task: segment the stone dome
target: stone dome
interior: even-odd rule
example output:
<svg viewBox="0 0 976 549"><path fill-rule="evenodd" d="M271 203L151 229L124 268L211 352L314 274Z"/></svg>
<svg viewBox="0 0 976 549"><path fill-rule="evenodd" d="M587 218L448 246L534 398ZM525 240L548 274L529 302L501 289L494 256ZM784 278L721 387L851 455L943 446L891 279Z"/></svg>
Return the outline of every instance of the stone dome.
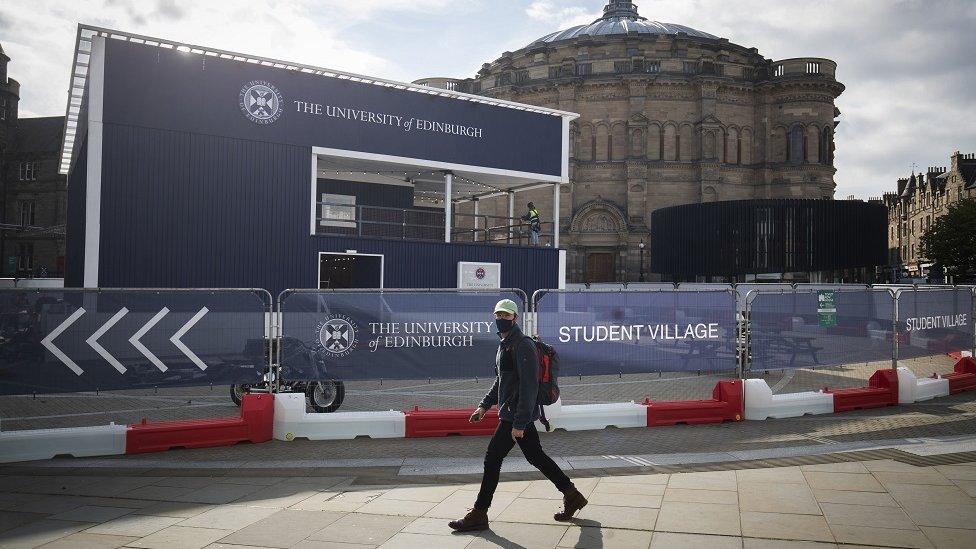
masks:
<svg viewBox="0 0 976 549"><path fill-rule="evenodd" d="M636 4L627 0L610 0L604 8L604 15L590 24L576 26L549 34L534 41L531 45L551 43L588 36L626 35L632 32L649 35L675 35L682 32L689 36L707 39L719 39L715 36L683 25L651 21L639 15Z"/></svg>

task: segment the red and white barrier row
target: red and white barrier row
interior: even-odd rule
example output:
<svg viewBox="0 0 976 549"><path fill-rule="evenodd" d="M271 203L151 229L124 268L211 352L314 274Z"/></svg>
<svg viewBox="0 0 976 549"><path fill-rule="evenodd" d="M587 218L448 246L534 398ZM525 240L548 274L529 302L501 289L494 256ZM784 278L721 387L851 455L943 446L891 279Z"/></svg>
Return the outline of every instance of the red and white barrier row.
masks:
<svg viewBox="0 0 976 549"><path fill-rule="evenodd" d="M361 437L379 438L430 437L454 435L489 435L498 425L497 411L491 410L481 423L468 423L471 410L420 410L369 412L307 413L304 394L251 394L244 397L240 417L48 430L0 432L0 463L46 459L62 455L77 457L155 452L178 448L197 448L233 445L242 442L262 443L273 439L343 440ZM719 381L710 399L689 401L652 401L604 404L563 405L559 402L545 409L553 428L569 431L600 429L611 427L651 427L681 424L700 424L793 417L912 403L969 390L976 390L976 361L969 356L959 360L951 374L918 379L906 368L879 370L870 378L868 387L774 395L766 382L758 379Z"/></svg>
<svg viewBox="0 0 976 549"><path fill-rule="evenodd" d="M198 448L233 445L242 442L262 443L272 439L273 395L265 394L244 395L239 417L151 423L145 422L135 425L120 425L0 432L0 463L41 460L62 456L86 457L157 452L178 448Z"/></svg>

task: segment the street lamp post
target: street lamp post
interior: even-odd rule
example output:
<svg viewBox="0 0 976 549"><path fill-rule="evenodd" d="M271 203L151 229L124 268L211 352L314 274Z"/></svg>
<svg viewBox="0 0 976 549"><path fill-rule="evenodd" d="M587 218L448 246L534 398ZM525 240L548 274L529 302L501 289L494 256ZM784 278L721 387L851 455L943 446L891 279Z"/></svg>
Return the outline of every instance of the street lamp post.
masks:
<svg viewBox="0 0 976 549"><path fill-rule="evenodd" d="M639 243L639 260L640 264L639 269L639 282L645 282L644 266L643 261L645 244L643 238Z"/></svg>

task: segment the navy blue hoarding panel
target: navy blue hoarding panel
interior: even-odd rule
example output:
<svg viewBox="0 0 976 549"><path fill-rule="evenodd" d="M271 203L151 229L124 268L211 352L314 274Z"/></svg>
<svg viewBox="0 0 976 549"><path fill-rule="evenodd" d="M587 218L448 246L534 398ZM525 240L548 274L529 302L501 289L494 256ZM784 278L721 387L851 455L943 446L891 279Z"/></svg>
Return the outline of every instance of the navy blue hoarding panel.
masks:
<svg viewBox="0 0 976 549"><path fill-rule="evenodd" d="M840 291L823 290L800 291L754 295L749 306L751 370L770 370L792 368L812 368L890 360L892 351L893 298L889 292L868 290Z"/></svg>
<svg viewBox="0 0 976 549"><path fill-rule="evenodd" d="M457 261L484 261L502 263L502 286L522 288L529 292L558 285L558 251L552 248L409 241L368 238L309 235L311 165L309 148L153 129L105 124L103 130L105 153L103 164L99 283L101 287L261 287L276 294L286 288L316 288L318 284L318 251L343 252L350 249L385 256L385 287L443 288L456 286Z"/></svg>
<svg viewBox="0 0 976 549"><path fill-rule="evenodd" d="M34 291L2 290L0 294L0 394L19 394L108 390L174 386L206 385L212 383L252 383L260 380L266 368L265 325L270 298L263 292L240 291L194 292L109 290L93 291L40 290Z"/></svg>
<svg viewBox="0 0 976 549"><path fill-rule="evenodd" d="M555 176L562 175L562 117L553 116L291 70L175 51L120 40L106 40L104 116L106 122L303 146L313 146Z"/></svg>
<svg viewBox="0 0 976 549"><path fill-rule="evenodd" d="M580 292L551 292L541 295L536 303L538 334L546 342L554 346L561 357L562 374L567 376L705 370L711 371L734 370L736 366L736 341L735 298L731 292L685 292L677 291L643 292L584 291Z"/></svg>
<svg viewBox="0 0 976 549"><path fill-rule="evenodd" d="M83 286L85 254L85 233L87 162L87 140L84 140L78 150L77 160L70 173L67 190L67 209L65 239L66 237L65 282L66 287L79 287Z"/></svg>
<svg viewBox="0 0 976 549"><path fill-rule="evenodd" d="M492 377L499 340L493 314L495 304L501 299L514 299L524 311L523 297L518 293L509 291L493 292L315 292L285 293L280 306L282 317L281 376L286 380L321 379L447 379Z"/></svg>
<svg viewBox="0 0 976 549"><path fill-rule="evenodd" d="M943 290L903 290L898 292L898 301L899 359L908 359L949 353L973 349L973 327L972 323L973 295L969 289L947 289Z"/></svg>

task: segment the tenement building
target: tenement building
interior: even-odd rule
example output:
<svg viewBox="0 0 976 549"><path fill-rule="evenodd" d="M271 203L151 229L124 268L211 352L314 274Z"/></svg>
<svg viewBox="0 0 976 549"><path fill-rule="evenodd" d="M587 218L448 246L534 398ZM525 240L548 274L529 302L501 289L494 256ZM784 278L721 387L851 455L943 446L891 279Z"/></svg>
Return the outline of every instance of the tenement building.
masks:
<svg viewBox="0 0 976 549"><path fill-rule="evenodd" d="M937 219L946 213L950 204L968 198L976 197L976 154L962 154L957 150L951 157L950 167L930 167L923 173L916 174L897 180L897 192L885 194L883 198L888 211L888 263L892 280L905 277L922 278L929 276L931 264L921 253L920 244L923 234Z"/></svg>
<svg viewBox="0 0 976 549"><path fill-rule="evenodd" d="M65 117L19 118L18 111L20 84L6 74L10 59L0 46L0 260L2 264L2 277L63 277L65 252L64 228L66 213L66 177L58 173L60 147Z"/></svg>
<svg viewBox="0 0 976 549"><path fill-rule="evenodd" d="M836 63L822 58L767 59L756 50L686 26L656 22L640 16L634 2L611 0L597 21L548 34L514 52L506 52L469 79L431 78L416 81L428 85L579 113L581 117L572 123L569 146L571 184L564 186L560 197L562 246L568 250L567 277L570 281L632 281L638 279L641 243L649 247L651 213L657 209L683 204L746 199L804 198L831 199L834 193L834 131L839 112L834 103L845 87L835 79ZM546 218L551 216L552 192L541 190L518 193L517 216L531 199ZM479 201L480 214L508 216L508 201L504 196ZM457 204L458 212L473 212L474 204Z"/></svg>

